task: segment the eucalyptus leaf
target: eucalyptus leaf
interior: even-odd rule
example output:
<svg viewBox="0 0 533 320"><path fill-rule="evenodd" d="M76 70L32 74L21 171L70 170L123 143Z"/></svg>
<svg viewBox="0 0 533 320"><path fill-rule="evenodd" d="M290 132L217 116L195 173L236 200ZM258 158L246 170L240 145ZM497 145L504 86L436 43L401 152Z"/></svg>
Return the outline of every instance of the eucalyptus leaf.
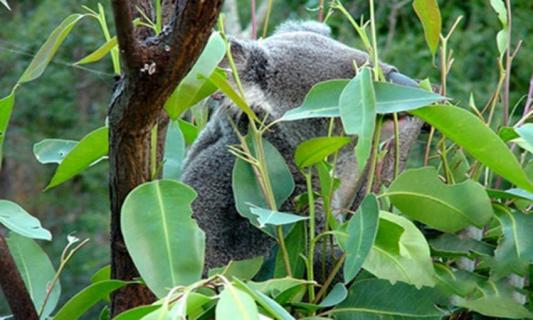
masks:
<svg viewBox="0 0 533 320"><path fill-rule="evenodd" d="M475 158L495 172L519 187L533 193L533 183L527 179L528 177L511 151L501 138L472 113L454 106L441 105L426 107L411 111L412 114L427 122L441 132L447 137L463 148Z"/></svg>
<svg viewBox="0 0 533 320"><path fill-rule="evenodd" d="M423 286L434 286L434 271L431 259L429 247L426 240L423 235L414 224L405 218L385 211L380 211L380 228L383 220L399 225L404 230L399 239L398 252L394 250L390 250L386 247L376 245L379 243L388 243L379 237L389 237L387 233L378 231L376 243L372 248L363 265L363 268L377 277L383 279L387 279L393 283L399 281L411 284L419 288Z"/></svg>
<svg viewBox="0 0 533 320"><path fill-rule="evenodd" d="M485 190L479 183L469 180L453 185L446 185L439 179L436 169L431 167L407 170L392 182L389 190L386 194L396 208L412 219L422 222L435 229L446 232L454 233L470 225L481 227L490 221L493 215L490 200Z"/></svg>
<svg viewBox="0 0 533 320"><path fill-rule="evenodd" d="M344 130L348 134L352 134L358 136L355 152L358 163L360 167L364 167L370 154L374 132L376 117L376 95L372 80L372 75L370 69L365 67L348 83L342 92L339 101L340 114Z"/></svg>
<svg viewBox="0 0 533 320"><path fill-rule="evenodd" d="M94 283L106 280L110 280L111 278L111 265L109 264L107 265L106 265L101 268L91 276L91 282Z"/></svg>
<svg viewBox="0 0 533 320"><path fill-rule="evenodd" d="M355 278L362 266L373 245L378 230L379 208L376 198L372 193L364 199L356 212L349 221L347 228L348 238L344 247L346 254L346 258L343 268L344 283L348 283Z"/></svg>
<svg viewBox="0 0 533 320"><path fill-rule="evenodd" d="M5 227L22 236L30 238L46 240L52 240L52 236L50 232L43 228L39 220L31 215L16 203L6 200L0 200L0 223L4 225Z"/></svg>
<svg viewBox="0 0 533 320"><path fill-rule="evenodd" d="M518 303L513 299L508 297L490 296L485 296L478 299L469 300L461 298L457 298L456 306L457 305L490 317L504 318L517 319L529 319L533 318L533 313L529 311L526 307Z"/></svg>
<svg viewBox="0 0 533 320"><path fill-rule="evenodd" d="M430 288L416 289L415 287L401 283L391 285L388 281L380 279L368 279L355 282L350 288L348 297L328 313L334 315L336 320L384 320L407 319L439 320L443 317L443 313L435 307L438 296L436 290Z"/></svg>
<svg viewBox="0 0 533 320"><path fill-rule="evenodd" d="M285 238L285 243L286 245L293 276L299 278L303 276L305 269L305 261L300 257L305 252L306 248L306 237L305 239L306 229L304 223L297 223ZM288 276L281 250L278 250L275 261L274 274L274 278L280 278Z"/></svg>
<svg viewBox="0 0 533 320"><path fill-rule="evenodd" d="M118 46L118 42L116 37L113 37L96 50L84 58L75 63L77 65L87 64L99 61L103 58L116 47Z"/></svg>
<svg viewBox="0 0 533 320"><path fill-rule="evenodd" d="M436 0L413 0L413 7L416 13L422 24L424 30L425 38L427 44L433 56L435 56L438 47L439 41L442 25L441 16L438 4Z"/></svg>
<svg viewBox="0 0 533 320"><path fill-rule="evenodd" d="M159 298L163 297L168 293L168 289L180 285L189 285L201 279L204 259L205 235L192 218L191 204L196 196L195 191L188 186L173 180L160 180L142 184L136 188L126 197L121 212L121 226L126 246L140 274L147 285Z"/></svg>
<svg viewBox="0 0 533 320"><path fill-rule="evenodd" d="M300 216L294 214L281 212L255 207L251 207L250 210L253 214L257 216L257 220L259 224L259 228L263 228L268 225L278 226L292 224L301 221L310 219L308 217Z"/></svg>
<svg viewBox="0 0 533 320"><path fill-rule="evenodd" d="M165 147L163 171L163 178L168 179L174 179L178 180L180 178L183 160L184 160L186 152L186 146L185 140L178 123L174 121L170 121L167 130L167 134L165 142Z"/></svg>
<svg viewBox="0 0 533 320"><path fill-rule="evenodd" d="M57 139L45 139L34 145L33 150L34 155L39 162L43 164L53 163L60 164L68 153L78 144L78 141L73 140Z"/></svg>
<svg viewBox="0 0 533 320"><path fill-rule="evenodd" d="M376 98L376 109L378 114L388 114L396 112L403 112L418 109L424 107L441 100L445 100L447 98L421 88L406 86L385 82L374 82L374 86Z"/></svg>
<svg viewBox="0 0 533 320"><path fill-rule="evenodd" d="M35 55L29 66L26 69L18 81L19 84L31 81L41 76L44 71L67 36L77 23L87 15L73 14L63 20L59 26L55 28L48 38Z"/></svg>
<svg viewBox="0 0 533 320"><path fill-rule="evenodd" d="M10 233L7 242L9 250L15 261L18 270L31 297L36 310L41 310L43 304L48 290L56 273L56 272L49 258L37 243L30 239L14 233ZM61 285L57 281L51 292L45 307L41 315L41 319L46 319L53 311L58 303L61 291Z"/></svg>
<svg viewBox="0 0 533 320"><path fill-rule="evenodd" d="M161 308L161 305L142 305L144 306L139 306L125 311L119 314L115 317L114 316L113 320L136 320L141 319L145 316Z"/></svg>
<svg viewBox="0 0 533 320"><path fill-rule="evenodd" d="M464 239L460 238L456 235L450 234L444 234L436 238L430 240L429 243L433 250L439 253L447 255L458 255L467 256L473 253L491 256L493 254L494 248L488 244L483 242L472 239Z"/></svg>
<svg viewBox="0 0 533 320"><path fill-rule="evenodd" d="M256 319L259 320L259 313L256 305L253 299L248 294L228 283L224 287L224 289L220 295L218 303L216 307L216 320L252 320Z"/></svg>
<svg viewBox="0 0 533 320"><path fill-rule="evenodd" d="M78 319L99 302L106 298L110 293L127 285L128 282L117 280L107 280L94 283L80 291L65 303L61 309L57 312L53 318L55 320L74 320Z"/></svg>
<svg viewBox="0 0 533 320"><path fill-rule="evenodd" d="M353 140L348 137L317 137L305 141L298 145L295 151L294 160L296 164L299 168L305 168L316 164L322 161L330 155L336 152Z"/></svg>
<svg viewBox="0 0 533 320"><path fill-rule="evenodd" d="M11 9L7 1L8 0L0 0L0 3L4 5L8 10L12 10Z"/></svg>
<svg viewBox="0 0 533 320"><path fill-rule="evenodd" d="M257 290L252 289L246 284L242 281L238 279L234 279L236 287L249 294L269 315L275 319L280 320L292 320L296 319L293 316L274 300L269 297L263 293Z"/></svg>
<svg viewBox="0 0 533 320"><path fill-rule="evenodd" d="M89 133L67 154L56 170L50 182L44 190L48 190L59 185L85 170L87 168L101 159L108 154L109 145L108 142L108 133L109 131L107 127L101 127Z"/></svg>
<svg viewBox="0 0 533 320"><path fill-rule="evenodd" d="M199 134L200 129L194 125L193 124L181 119L178 119L177 122L184 137L185 141L187 145L192 145L198 136Z"/></svg>
<svg viewBox="0 0 533 320"><path fill-rule="evenodd" d="M15 100L15 94L13 91L10 95L4 98L0 99L0 168L1 170L3 159L3 146L7 130L11 116Z"/></svg>
<svg viewBox="0 0 533 320"><path fill-rule="evenodd" d="M225 54L225 43L221 36L218 32L214 32L210 37L204 49L193 67L177 87L165 105L165 108L170 118L174 120L178 118L185 111L216 90L215 86L211 92L206 91L198 97L199 94L206 83L208 78L212 75L220 61L222 60Z"/></svg>
<svg viewBox="0 0 533 320"><path fill-rule="evenodd" d="M348 291L345 286L345 285L341 283L337 283L329 293L321 302L318 306L325 307L331 307L337 305L346 299L348 295Z"/></svg>
<svg viewBox="0 0 533 320"><path fill-rule="evenodd" d="M243 260L235 261L231 261L224 267L217 268L209 270L208 276L210 277L217 274L224 275L226 278L231 279L235 277L244 281L251 280L259 271L262 265L264 260L263 256L259 256L254 258Z"/></svg>

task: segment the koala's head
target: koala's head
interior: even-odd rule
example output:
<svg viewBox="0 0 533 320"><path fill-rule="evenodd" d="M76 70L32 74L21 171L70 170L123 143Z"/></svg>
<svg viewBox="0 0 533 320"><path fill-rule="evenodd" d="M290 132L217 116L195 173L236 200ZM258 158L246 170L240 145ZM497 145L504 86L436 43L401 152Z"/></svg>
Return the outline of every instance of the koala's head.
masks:
<svg viewBox="0 0 533 320"><path fill-rule="evenodd" d="M324 24L313 22L296 22L292 21L281 25L271 37L254 41L231 39L231 51L240 77L245 90L247 101L252 107L262 109L276 118L281 117L287 110L300 106L312 86L320 82L332 79L352 78L355 74L354 63L360 66L369 63L368 54L349 47L329 37L330 33L329 27ZM395 69L391 66L382 64L382 68L386 74Z"/></svg>

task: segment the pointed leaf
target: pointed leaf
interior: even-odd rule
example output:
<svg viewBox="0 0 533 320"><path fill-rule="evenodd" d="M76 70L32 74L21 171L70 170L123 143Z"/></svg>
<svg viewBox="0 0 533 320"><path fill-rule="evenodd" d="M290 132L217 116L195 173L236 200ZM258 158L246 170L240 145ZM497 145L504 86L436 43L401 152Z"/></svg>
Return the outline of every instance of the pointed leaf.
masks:
<svg viewBox="0 0 533 320"><path fill-rule="evenodd" d="M519 187L533 193L533 183L530 181L511 151L503 141L488 127L478 118L469 112L454 106L431 106L412 111L412 114L427 122L440 131L447 137L463 148L479 161L504 178L515 184Z"/></svg>
<svg viewBox="0 0 533 320"><path fill-rule="evenodd" d="M447 98L421 88L405 86L386 82L374 82L374 86L377 103L376 107L379 114L388 114L396 112L403 112L413 110L427 106L438 101L444 100Z"/></svg>
<svg viewBox="0 0 533 320"><path fill-rule="evenodd" d="M244 260L234 261L230 261L229 264L224 267L217 268L209 270L208 276L210 277L216 274L224 275L227 278L231 280L235 277L244 281L251 280L259 271L262 265L264 260L264 256L259 256L254 258Z"/></svg>
<svg viewBox="0 0 533 320"><path fill-rule="evenodd" d="M7 239L9 250L14 259L20 274L30 294L36 310L40 310L44 302L45 297L54 277L56 272L49 258L36 242L32 240L14 233L11 233ZM46 319L53 311L58 303L61 291L60 283L58 281L51 292L46 305L40 319Z"/></svg>
<svg viewBox="0 0 533 320"><path fill-rule="evenodd" d="M324 307L331 307L337 305L343 301L345 300L348 295L348 291L345 286L341 283L337 283L334 287L329 293L321 302L319 306Z"/></svg>
<svg viewBox="0 0 533 320"><path fill-rule="evenodd" d="M53 163L60 164L66 156L79 142L74 140L54 139L45 139L40 142L34 145L33 150L34 155L39 162L43 164Z"/></svg>
<svg viewBox="0 0 533 320"><path fill-rule="evenodd" d="M117 47L118 43L117 38L113 37L96 50L84 58L74 64L77 65L87 64L91 63L96 62L100 60L106 56L113 48Z"/></svg>
<svg viewBox="0 0 533 320"><path fill-rule="evenodd" d="M126 198L122 208L121 225L126 245L135 265L149 288L159 297L163 297L168 293L168 289L180 285L189 285L201 279L204 259L205 235L192 217L191 203L196 197L195 191L185 184L172 180L161 180L142 184L132 191Z"/></svg>
<svg viewBox="0 0 533 320"><path fill-rule="evenodd" d="M32 61L18 81L18 83L23 83L31 81L41 76L44 71L65 39L73 28L80 20L86 16L81 14L72 14L63 20L59 26L52 32L46 41L35 55Z"/></svg>
<svg viewBox="0 0 533 320"><path fill-rule="evenodd" d="M387 279L393 283L400 281L411 284L419 288L423 286L433 286L434 282L433 278L435 273L433 267L430 254L430 249L424 236L416 226L412 222L401 216L382 211L380 213L380 229L383 220L399 225L404 230L399 239L398 250L397 252L394 246L391 251L386 247L378 244L388 243L388 241L381 240L380 237L390 237L387 233L378 231L376 243L372 248L363 265L363 268L377 277L383 279Z"/></svg>
<svg viewBox="0 0 533 320"><path fill-rule="evenodd" d="M292 224L301 221L309 219L309 217L301 216L289 213L280 212L256 207L251 207L250 209L251 213L257 216L257 220L259 224L259 228L263 228L267 225L272 225L276 226Z"/></svg>
<svg viewBox="0 0 533 320"><path fill-rule="evenodd" d="M259 291L255 290L251 288L242 281L238 279L234 279L235 281L235 287L236 287L247 293L265 310L275 319L280 320L294 320L295 318L288 313L285 309L274 300L269 297L263 293Z"/></svg>
<svg viewBox="0 0 533 320"><path fill-rule="evenodd" d="M25 237L46 240L51 240L52 236L50 232L43 228L39 220L31 215L16 203L5 200L0 200L0 223L9 229Z"/></svg>
<svg viewBox="0 0 533 320"><path fill-rule="evenodd" d="M8 126L11 116L15 100L15 95L13 91L10 95L4 98L0 99L0 168L1 170L3 159L3 146Z"/></svg>
<svg viewBox="0 0 533 320"><path fill-rule="evenodd" d="M330 155L336 152L353 140L348 137L319 137L307 140L297 146L294 157L294 161L299 168L303 168L311 166L323 160Z"/></svg>
<svg viewBox="0 0 533 320"><path fill-rule="evenodd" d="M424 30L425 38L427 44L434 57L438 47L439 42L439 38L441 31L442 25L441 16L438 4L436 0L413 0L413 7L416 13L422 24Z"/></svg>
<svg viewBox="0 0 533 320"><path fill-rule="evenodd" d="M124 311L112 319L115 320L136 320L141 319L145 316L158 309L161 308L161 305L144 305L142 306L137 307Z"/></svg>
<svg viewBox="0 0 533 320"><path fill-rule="evenodd" d="M248 294L228 283L220 295L219 301L216 307L216 320L259 320L259 315L257 307L253 299Z"/></svg>
<svg viewBox="0 0 533 320"><path fill-rule="evenodd" d="M44 190L48 190L59 185L80 173L93 164L101 159L108 154L108 128L102 127L93 131L84 137L66 156L56 170L50 182Z"/></svg>
<svg viewBox="0 0 533 320"><path fill-rule="evenodd" d="M493 215L490 199L482 186L478 183L470 180L454 185L445 185L438 177L436 169L431 167L407 170L394 180L386 194L394 206L410 218L424 223L431 227L444 232L454 233L472 224L480 227L489 222Z"/></svg>
<svg viewBox="0 0 533 320"><path fill-rule="evenodd" d="M370 194L365 198L356 212L349 221L347 229L348 237L345 247L346 255L346 259L343 268L344 282L348 283L353 280L361 268L373 245L378 230L379 208L375 195Z"/></svg>
<svg viewBox="0 0 533 320"><path fill-rule="evenodd" d="M106 298L110 293L127 285L128 282L117 280L108 280L102 281L90 285L79 292L67 302L62 307L53 318L55 320L75 320L79 318L99 302Z"/></svg>
<svg viewBox="0 0 533 320"><path fill-rule="evenodd" d="M0 0L0 4L1 2L8 10L12 10L11 9L7 1L8 0Z"/></svg>
<svg viewBox="0 0 533 320"><path fill-rule="evenodd" d="M163 178L168 179L174 179L178 180L180 178L182 165L185 155L186 151L185 140L178 123L174 121L170 121L167 130L167 135L165 143L165 149L163 171Z"/></svg>
<svg viewBox="0 0 533 320"><path fill-rule="evenodd" d="M529 319L533 318L533 313L529 311L526 307L516 302L513 298L496 296L485 296L478 299L469 300L461 298L457 298L457 305L479 313L486 316L499 318L522 319Z"/></svg>
<svg viewBox="0 0 533 320"><path fill-rule="evenodd" d="M215 69L226 53L224 40L218 32L214 32L210 37L204 49L196 62L190 71L180 83L166 103L165 108L170 118L174 120L190 107L196 104L200 100L196 97L206 83L208 78L212 75ZM215 86L212 91L202 94L201 100L216 90Z"/></svg>
<svg viewBox="0 0 533 320"><path fill-rule="evenodd" d="M438 320L442 318L443 314L435 306L438 296L437 292L433 289L428 288L418 289L407 284L399 283L392 285L387 280L375 279L368 279L355 282L350 288L348 298L346 299L330 312L339 320L378 320L411 319Z"/></svg>

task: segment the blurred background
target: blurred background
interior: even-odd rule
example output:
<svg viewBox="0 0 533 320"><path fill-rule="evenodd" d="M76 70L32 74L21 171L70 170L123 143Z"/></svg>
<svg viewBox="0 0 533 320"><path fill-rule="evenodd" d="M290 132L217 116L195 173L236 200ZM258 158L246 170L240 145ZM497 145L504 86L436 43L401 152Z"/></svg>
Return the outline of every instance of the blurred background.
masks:
<svg viewBox="0 0 533 320"><path fill-rule="evenodd" d="M68 234L92 240L70 261L61 278L63 302L89 283L91 275L101 267L109 263L108 226L107 165L104 161L67 183L46 192L41 192L51 178L55 165L40 165L35 159L32 152L33 145L45 138L81 139L88 132L103 125L114 80L110 58L83 68L71 65L105 42L95 19L86 19L74 29L45 73L39 80L26 84L17 91L17 100L7 136L3 169L0 173L0 198L14 201L41 220L54 236L54 242L39 241L56 267ZM487 0L472 1L440 1L445 33L458 16L464 17L449 43L456 59L449 77L448 95L465 107L472 92L479 107L486 105L496 85L498 55L495 38L501 26ZM54 0L10 0L12 12L0 7L0 97L7 96L33 55L55 27L69 14L82 11L81 4L96 9L97 1ZM432 57L424 42L423 32L409 0L376 0L378 39L381 59L396 66L404 73L418 79L429 77L433 83L439 83L439 73L432 63ZM511 80L511 106L516 105L520 115L533 71L533 0L513 0L513 39L525 41L515 60ZM317 19L318 0L275 0L269 30L287 19ZM247 29L250 19L250 0L245 0L226 1L225 10L230 13L226 20L228 32ZM351 46L363 48L352 28L343 16L337 13L328 20L336 38ZM367 1L344 1L346 7L357 20L363 15L368 18ZM0 316L9 312L0 293ZM103 2L110 23L109 0ZM258 1L258 9L265 5Z"/></svg>

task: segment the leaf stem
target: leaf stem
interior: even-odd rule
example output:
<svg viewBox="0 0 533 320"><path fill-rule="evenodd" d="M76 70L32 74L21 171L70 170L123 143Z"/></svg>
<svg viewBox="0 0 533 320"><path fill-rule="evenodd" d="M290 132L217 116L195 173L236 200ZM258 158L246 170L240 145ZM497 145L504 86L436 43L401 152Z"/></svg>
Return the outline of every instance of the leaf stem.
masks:
<svg viewBox="0 0 533 320"><path fill-rule="evenodd" d="M308 281L314 281L314 263L315 241L314 241L316 232L315 227L315 209L314 196L312 182L312 170L311 168L306 172L304 172L306 183L308 197L309 215L309 229L308 233L309 241L309 250L307 258L308 259L307 264L308 266L307 271L307 275ZM315 295L314 286L308 286L309 301L315 301Z"/></svg>

